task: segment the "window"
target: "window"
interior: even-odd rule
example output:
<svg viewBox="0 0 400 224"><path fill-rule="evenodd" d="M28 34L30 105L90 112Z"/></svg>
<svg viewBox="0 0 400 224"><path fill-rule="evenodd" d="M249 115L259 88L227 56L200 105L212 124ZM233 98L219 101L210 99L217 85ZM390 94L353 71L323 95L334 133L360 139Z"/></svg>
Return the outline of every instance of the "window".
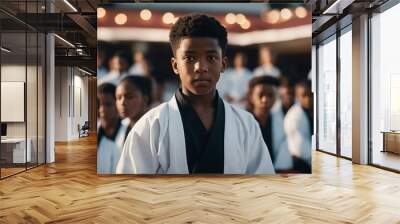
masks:
<svg viewBox="0 0 400 224"><path fill-rule="evenodd" d="M336 75L337 77L336 68L336 36L333 36L319 46L318 51L318 114L318 149L324 151L332 153L336 153Z"/></svg>
<svg viewBox="0 0 400 224"><path fill-rule="evenodd" d="M11 175L18 173L45 163L45 70L44 68L46 55L45 50L45 35L34 28L27 26L22 22L0 11L0 42L1 50L0 63L1 101L0 108L2 116L1 118L2 134L0 149L0 178L4 178ZM14 6L18 6L18 13L22 16L26 13L39 13L44 2L43 1L27 2L14 2L10 1L5 5Z"/></svg>
<svg viewBox="0 0 400 224"><path fill-rule="evenodd" d="M352 158L352 36L351 25L345 29L340 37L340 102L340 152L341 156Z"/></svg>
<svg viewBox="0 0 400 224"><path fill-rule="evenodd" d="M392 152L387 144L393 144L393 149L399 149L400 145L400 134L392 131L400 131L400 105L399 101L400 91L400 65L398 59L398 52L400 52L400 45L397 43L400 38L400 34L396 28L400 19L400 6L399 4L379 14L375 14L371 19L371 76L370 121L371 119L370 133L372 144L372 152L371 156L373 164L387 167L393 169L400 170L400 155ZM384 139L385 135L390 137L392 139Z"/></svg>

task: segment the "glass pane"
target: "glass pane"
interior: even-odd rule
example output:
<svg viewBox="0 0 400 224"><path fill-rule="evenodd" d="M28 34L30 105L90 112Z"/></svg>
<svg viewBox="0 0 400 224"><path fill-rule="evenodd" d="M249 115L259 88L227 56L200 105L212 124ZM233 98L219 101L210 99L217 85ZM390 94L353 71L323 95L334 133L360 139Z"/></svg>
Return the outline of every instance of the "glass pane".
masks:
<svg viewBox="0 0 400 224"><path fill-rule="evenodd" d="M0 13L1 51L1 85L2 101L1 106L2 120L2 142L0 150L0 167L7 167L1 170L1 177L7 176L34 166L45 161L44 135L45 121L45 109L44 105L45 93L45 77L44 73L45 55L45 35L39 33L31 27L27 27L22 21L27 20L37 19L36 13L43 13L45 9L44 5L45 1L26 1L24 0L12 1L5 0L0 2L0 7L10 12L20 21L1 12ZM7 96L7 100L3 100L3 96ZM38 21L29 21L34 23Z"/></svg>
<svg viewBox="0 0 400 224"><path fill-rule="evenodd" d="M26 147L26 133L25 110L26 71L26 32L20 32L18 33L14 32L1 33L1 42L2 48L7 50L1 50L1 116L2 128L1 153L3 164L2 177L6 176L25 170L26 161L30 161L31 157L31 153L29 146L27 152Z"/></svg>
<svg viewBox="0 0 400 224"><path fill-rule="evenodd" d="M340 123L341 130L340 134L341 150L341 155L347 157L352 158L352 34L351 30L343 34L340 38L340 66L341 70L340 75L340 117L341 125Z"/></svg>
<svg viewBox="0 0 400 224"><path fill-rule="evenodd" d="M371 20L372 30L372 75L371 86L372 90L371 109L371 118L372 124L371 128L372 138L372 163L394 169L400 170L400 107L399 103L400 87L400 68L397 55L400 50L400 45L397 43L400 37L400 33L392 27L397 27L397 24L400 19L400 4L399 4L380 14L374 15Z"/></svg>
<svg viewBox="0 0 400 224"><path fill-rule="evenodd" d="M39 60L38 67L38 106L37 104L38 110L38 145L38 163L41 164L45 163L45 68L45 56L46 58L45 49L45 34L39 34L38 39L39 37L38 46L38 56Z"/></svg>
<svg viewBox="0 0 400 224"><path fill-rule="evenodd" d="M27 97L26 101L27 107L27 140L28 148L30 148L31 154L31 161L27 163L27 167L29 168L37 166L38 162L38 141L37 137L38 127L38 106L37 108L38 100L38 93L37 95L38 87L38 33L34 30L28 30L27 37L27 51L28 55L27 68ZM27 6L25 12L27 12L26 17L27 21L33 24L37 24L39 16L35 15L39 12L39 6L37 1L28 1Z"/></svg>
<svg viewBox="0 0 400 224"><path fill-rule="evenodd" d="M38 37L36 32L31 32L26 34L28 39L27 44L28 51L27 74L27 80L26 84L27 88L27 97L26 101L27 105L27 136L28 150L30 147L30 160L27 164L29 168L37 165L38 156L37 149L38 151L37 142L37 126L38 128L37 121L38 121L37 117L38 113L37 109L37 101L38 97L37 93L38 87L37 89L38 79L37 77L38 69L37 65L38 61L38 48L37 50L38 42Z"/></svg>
<svg viewBox="0 0 400 224"><path fill-rule="evenodd" d="M319 119L318 126L318 146L320 150L326 151L332 153L336 153L336 40L334 37L333 40L325 44L321 45L318 49L318 111L319 114L318 119Z"/></svg>

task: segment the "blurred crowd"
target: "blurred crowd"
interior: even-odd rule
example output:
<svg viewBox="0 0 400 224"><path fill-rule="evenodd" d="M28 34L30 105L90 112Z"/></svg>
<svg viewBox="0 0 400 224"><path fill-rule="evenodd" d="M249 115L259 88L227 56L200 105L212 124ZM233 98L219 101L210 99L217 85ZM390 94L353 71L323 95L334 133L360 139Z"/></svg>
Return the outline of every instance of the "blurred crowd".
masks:
<svg viewBox="0 0 400 224"><path fill-rule="evenodd" d="M242 52L236 52L232 60L232 66L224 71L221 75L217 87L218 93L225 101L249 111L258 122L265 142L268 147L276 172L281 173L311 173L311 136L313 132L313 98L311 90L311 82L308 78L300 79L295 79L285 76L274 64L271 50L265 46L259 46L259 66L252 71L246 67L247 63L247 55ZM117 52L112 55L105 66L104 55L99 51L97 58L98 102L98 167L98 173L115 173L115 166L119 159L125 139L129 131L141 117L150 109L166 100L165 83L158 81L152 76L150 60L140 51L135 51L131 65L123 54Z"/></svg>

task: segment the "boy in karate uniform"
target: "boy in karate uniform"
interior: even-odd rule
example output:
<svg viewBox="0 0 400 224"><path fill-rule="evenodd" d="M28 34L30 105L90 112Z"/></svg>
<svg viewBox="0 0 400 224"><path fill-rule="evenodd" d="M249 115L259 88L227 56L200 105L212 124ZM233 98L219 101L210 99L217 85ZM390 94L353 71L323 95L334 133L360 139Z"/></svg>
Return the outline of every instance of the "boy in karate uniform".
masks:
<svg viewBox="0 0 400 224"><path fill-rule="evenodd" d="M257 76L250 80L249 86L248 99L249 103L248 108L260 125L262 136L267 146L274 165L275 170L277 173L284 172L290 172L293 166L292 157L288 150L288 146L286 136L284 129L284 115L280 107L273 108L277 94L277 87L279 83L278 79L267 75L265 76Z"/></svg>
<svg viewBox="0 0 400 224"><path fill-rule="evenodd" d="M284 128L287 135L288 146L290 152L293 156L294 169L302 173L311 173L311 139L313 131L313 101L311 87L311 80L304 80L304 81L297 83L295 87L295 94L297 103L290 108L285 118L284 124Z"/></svg>
<svg viewBox="0 0 400 224"><path fill-rule="evenodd" d="M127 76L121 80L116 89L116 106L119 114L122 119L122 123L128 126L128 132L140 118L142 116L147 112L152 102L152 90L151 81L148 77L142 76Z"/></svg>
<svg viewBox="0 0 400 224"><path fill-rule="evenodd" d="M115 86L110 83L104 83L97 87L97 94L99 109L99 118L97 140L97 174L115 174L116 166L119 161L127 130L127 125L122 124L121 119L119 118L115 102L116 102L115 93Z"/></svg>
<svg viewBox="0 0 400 224"><path fill-rule="evenodd" d="M146 113L134 126L127 137L120 160L117 167L117 173L126 174L151 174L160 173L177 174L210 173L245 174L274 174L274 170L267 146L263 140L259 125L251 114L227 103L219 96L216 87L220 74L227 67L227 59L225 53L227 42L227 33L225 29L218 21L211 17L197 14L181 17L170 30L170 41L174 56L171 60L173 71L180 77L181 85L170 101L160 105Z"/></svg>

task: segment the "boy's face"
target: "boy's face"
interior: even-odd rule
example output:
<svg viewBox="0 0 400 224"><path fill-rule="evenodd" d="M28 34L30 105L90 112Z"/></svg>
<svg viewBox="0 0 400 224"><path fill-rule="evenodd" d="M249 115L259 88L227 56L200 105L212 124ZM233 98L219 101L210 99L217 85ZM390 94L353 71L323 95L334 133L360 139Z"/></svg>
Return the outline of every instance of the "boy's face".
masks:
<svg viewBox="0 0 400 224"><path fill-rule="evenodd" d="M236 54L234 60L234 67L239 68L241 68L245 66L244 63L244 59L242 54Z"/></svg>
<svg viewBox="0 0 400 224"><path fill-rule="evenodd" d="M122 58L118 56L113 56L115 57L112 57L109 63L110 70L118 71L122 71L126 69L127 65L127 64L124 58Z"/></svg>
<svg viewBox="0 0 400 224"><path fill-rule="evenodd" d="M190 93L196 95L203 95L208 94L215 90L218 79L219 81L220 73L223 72L227 65L227 58L222 55L222 50L218 43L217 39L206 37L188 37L181 40L176 50L175 55L171 60L173 70L178 76L179 74L182 85L182 89L184 93Z"/></svg>
<svg viewBox="0 0 400 224"><path fill-rule="evenodd" d="M98 94L99 106L99 118L102 120L106 121L110 121L114 119L114 118L118 116L117 109L116 110L115 100L114 96L113 96L109 94Z"/></svg>
<svg viewBox="0 0 400 224"><path fill-rule="evenodd" d="M303 86L296 86L295 93L296 94L296 98L300 104L304 109L310 109L313 107L312 103L312 93L310 89Z"/></svg>
<svg viewBox="0 0 400 224"><path fill-rule="evenodd" d="M140 91L131 84L127 83L128 82L124 82L119 85L118 86L116 90L116 103L119 115L124 118L137 118L138 115L142 114L142 113L146 108L146 102L145 98Z"/></svg>
<svg viewBox="0 0 400 224"><path fill-rule="evenodd" d="M283 86L279 87L279 92L280 98L282 102L283 106L285 106L287 108L293 105L294 101L294 89L286 86Z"/></svg>
<svg viewBox="0 0 400 224"><path fill-rule="evenodd" d="M273 86L269 85L261 84L257 84L254 88L250 96L251 103L253 104L253 108L254 110L263 111L267 112L270 111L275 102L276 97L275 96L275 90Z"/></svg>

